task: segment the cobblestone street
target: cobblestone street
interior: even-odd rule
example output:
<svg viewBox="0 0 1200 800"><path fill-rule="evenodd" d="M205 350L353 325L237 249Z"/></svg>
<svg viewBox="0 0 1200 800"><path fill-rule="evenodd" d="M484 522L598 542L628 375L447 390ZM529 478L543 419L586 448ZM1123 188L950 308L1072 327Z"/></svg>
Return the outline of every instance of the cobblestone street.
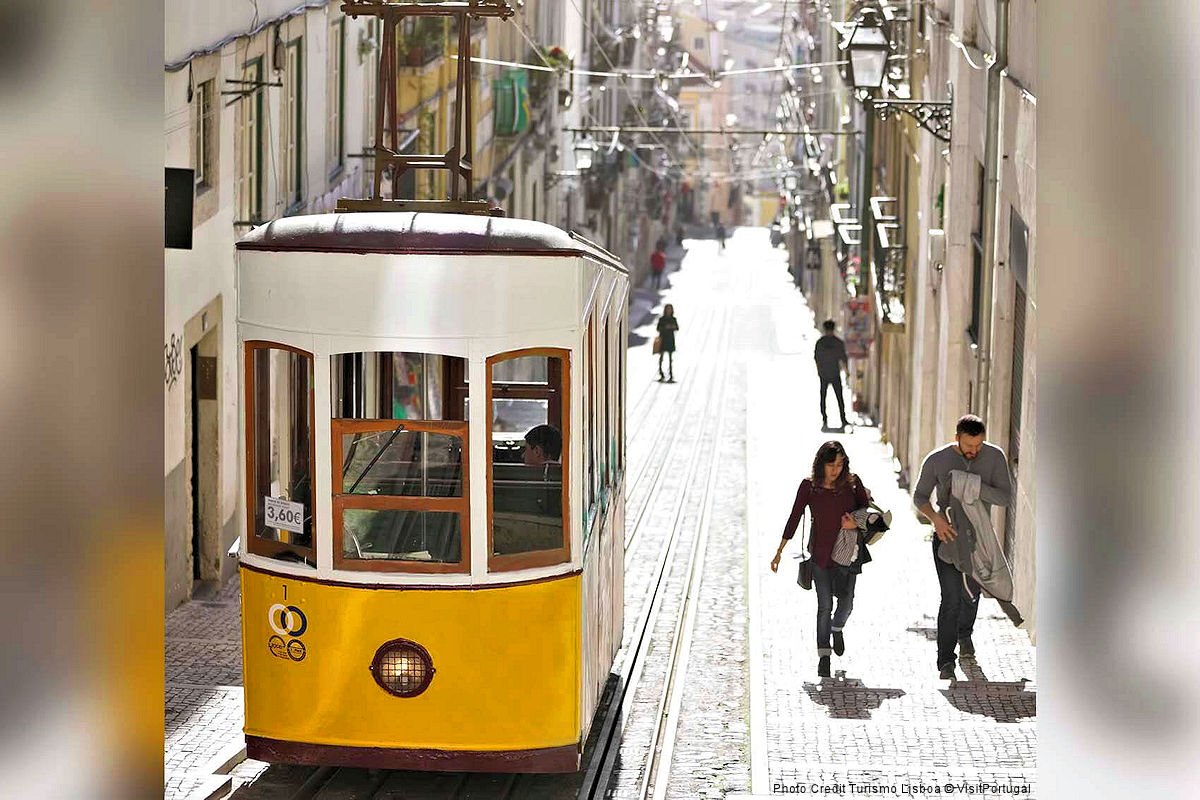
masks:
<svg viewBox="0 0 1200 800"><path fill-rule="evenodd" d="M760 748L755 751L755 794L788 791L799 785L896 787L971 783L1034 784L1036 763L1035 654L1026 633L1015 629L993 600L982 600L974 637L979 665L954 683L938 680L934 643L939 592L928 537L931 527L919 525L908 494L898 487L890 451L873 428L855 428L848 434L822 434L817 404L818 384L811 356L817 327L781 265L750 257L753 311L742 316L753 329L749 350L748 477L751 542L751 627L758 635L763 713ZM811 459L821 441L833 436L843 442L855 471L881 506L894 512L893 527L872 550L873 560L858 578L853 613L845 629L846 654L833 659L834 678L816 677L815 594L796 585L801 534L789 544L777 575L767 566L780 537L800 480L811 470Z"/></svg>
<svg viewBox="0 0 1200 800"><path fill-rule="evenodd" d="M891 451L874 427L857 426L845 434L821 434L812 351L817 334L811 312L785 270L786 251L770 247L764 229L739 229L722 255L711 240L690 240L684 262L631 336L627 532L624 659L673 530L679 531L647 634L651 643L625 720L618 765L607 791L611 797L647 797L647 772L654 797L709 798L825 793L924 797L946 793L1002 796L991 787L1030 787L1004 796L1033 796L1036 762L1036 683L1034 647L990 599L982 602L974 636L979 664L961 664L957 681L939 681L934 656L938 588L927 534L898 482ZM289 797L290 772L247 761L238 752L243 714L236 579L214 596L186 604L167 617L167 798L212 798L262 775L249 797ZM894 512L892 528L876 546L857 583L854 610L845 632L847 653L833 659L834 678L816 677L815 596L795 584L802 533L789 544L777 575L768 569L800 480L808 474L817 445L833 435L844 443L853 467L880 505ZM658 383L649 341L661 302L675 303L681 326L675 385ZM700 548L694 576L688 581L693 545ZM680 622L689 602L695 609L691 627ZM686 645L677 661L670 655L681 635ZM670 682L681 698L666 704ZM714 467L710 493L702 490ZM392 775L398 793L404 780Z"/></svg>

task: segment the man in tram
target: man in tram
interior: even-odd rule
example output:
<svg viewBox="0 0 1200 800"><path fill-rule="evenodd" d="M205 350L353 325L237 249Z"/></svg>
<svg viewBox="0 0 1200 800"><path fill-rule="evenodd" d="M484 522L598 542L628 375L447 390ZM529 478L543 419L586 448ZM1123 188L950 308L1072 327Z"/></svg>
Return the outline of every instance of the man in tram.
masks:
<svg viewBox="0 0 1200 800"><path fill-rule="evenodd" d="M536 426L526 433L524 438L525 444L523 459L525 464L531 466L542 466L548 464L560 464L562 448L562 436L559 430L547 423Z"/></svg>

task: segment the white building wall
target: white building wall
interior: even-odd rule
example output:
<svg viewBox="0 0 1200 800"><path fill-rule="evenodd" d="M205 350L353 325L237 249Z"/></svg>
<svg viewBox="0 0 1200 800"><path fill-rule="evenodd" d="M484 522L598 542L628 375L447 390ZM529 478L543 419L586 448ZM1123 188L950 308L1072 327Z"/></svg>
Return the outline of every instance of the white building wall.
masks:
<svg viewBox="0 0 1200 800"><path fill-rule="evenodd" d="M190 385L189 350L202 335L215 330L218 357L217 509L204 509L216 519L221 554L235 540L240 507L237 400L238 374L234 243L249 228L236 226L234 145L236 105L225 106L234 96L219 94L236 87L225 79L240 79L242 63L249 57L263 55L263 81L279 81L273 62L274 19L299 8L298 0L257 0L258 20L254 22L254 6L235 0L199 3L167 0L165 34L167 63L172 66L193 52L215 48L223 39L269 22L255 37L233 37L211 53L164 75L164 124L165 166L193 168L193 111L187 99L189 83L215 77L214 93L217 176L214 196L197 198L192 250L165 250L164 365L164 457L166 556L166 602L169 609L191 595L192 581L190 478ZM368 19L346 20L345 34L343 142L346 154L343 172L331 178L326 161L327 59L330 21L341 16L336 4L317 2L279 25L284 42L303 34L303 213L330 211L340 196L360 196L363 161L348 155L362 152L366 110L363 95L365 69L374 69L375 51L360 59L357 45ZM262 175L264 219L282 216L287 204L281 196L281 87L263 87L264 103ZM233 562L220 557L216 578L224 579L232 572Z"/></svg>

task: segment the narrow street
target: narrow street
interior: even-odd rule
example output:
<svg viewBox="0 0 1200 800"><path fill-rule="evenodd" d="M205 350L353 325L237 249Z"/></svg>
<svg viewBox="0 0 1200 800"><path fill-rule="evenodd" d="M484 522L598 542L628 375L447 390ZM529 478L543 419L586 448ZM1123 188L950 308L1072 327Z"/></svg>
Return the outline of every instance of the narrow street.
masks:
<svg viewBox="0 0 1200 800"><path fill-rule="evenodd" d="M814 594L795 585L800 536L788 547L777 575L768 566L800 480L811 470L812 453L828 435L821 434L812 350L817 333L811 313L786 270L785 251L769 247L766 229L738 228L723 254L711 239L687 239L685 253L674 251L662 294L639 287L631 320L624 647L614 667L627 686L617 748L606 761L601 792L612 798L683 798L869 791L903 797L974 791L978 795L1034 796L1036 694L1034 648L989 599L983 602L974 634L979 666L964 665L956 682L938 680L933 643L938 594L928 540L896 478L892 457L874 427L856 427L838 436L874 499L896 516L858 582L853 615L846 628L847 653L833 661L834 678L816 677ZM185 604L167 620L167 797L367 797L460 796L571 797L580 791L577 775L487 782L483 775L445 784L410 772L369 779L365 771L273 767L240 759L241 679L235 580L218 596ZM674 384L660 383L650 345L657 313L665 301L674 304L680 324Z"/></svg>

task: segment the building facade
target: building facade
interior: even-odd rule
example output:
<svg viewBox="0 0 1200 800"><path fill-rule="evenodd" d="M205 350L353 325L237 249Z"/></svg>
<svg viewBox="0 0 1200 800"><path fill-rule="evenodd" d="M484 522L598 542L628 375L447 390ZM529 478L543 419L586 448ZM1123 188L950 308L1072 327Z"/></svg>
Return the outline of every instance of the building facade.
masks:
<svg viewBox="0 0 1200 800"><path fill-rule="evenodd" d="M865 9L873 9L883 18L893 50L881 99L952 102L949 143L911 116L900 113L876 122L872 156L867 159L861 136L807 137L797 147L797 161L806 161L805 190L792 206L804 235L805 286L818 321L833 317L843 331L869 321L865 357L852 359L849 390L859 410L873 420L892 449L902 487L915 482L924 454L953 438L956 419L966 412L981 413L988 427L987 438L1009 454L1015 489L1012 505L996 512L1016 581L1015 601L1032 633L1036 628L1036 556L1034 439L1036 435L1036 259L1036 45L1034 0L938 0L931 2L828 2L797 15L799 38L812 46L797 58L826 63L837 60L836 43ZM861 132L866 124L864 105L841 84L795 117L798 123L822 129L836 124ZM863 253L857 231L862 203L869 204L872 245ZM1005 61L993 70L997 86L989 103L989 66L1002 55ZM995 169L987 170L989 130L995 141ZM861 190L864 165L872 164L867 197ZM851 309L869 307L869 320Z"/></svg>

